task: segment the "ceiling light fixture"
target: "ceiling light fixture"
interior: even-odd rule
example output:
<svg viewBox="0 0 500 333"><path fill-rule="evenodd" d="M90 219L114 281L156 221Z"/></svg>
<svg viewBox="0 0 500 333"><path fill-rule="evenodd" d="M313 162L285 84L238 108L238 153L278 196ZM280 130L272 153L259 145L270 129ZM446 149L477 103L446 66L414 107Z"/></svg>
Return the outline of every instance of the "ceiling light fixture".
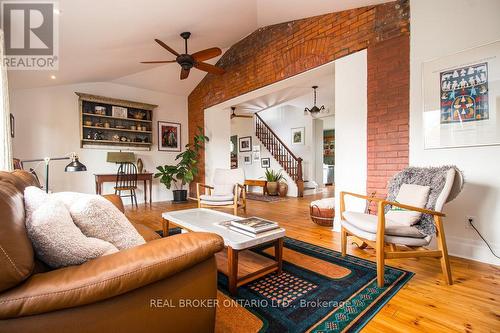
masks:
<svg viewBox="0 0 500 333"><path fill-rule="evenodd" d="M58 15L62 12L58 9L55 9L53 10L54 14Z"/></svg>
<svg viewBox="0 0 500 333"><path fill-rule="evenodd" d="M55 78L56 80L56 76L55 75L51 75L50 78L54 80Z"/></svg>
<svg viewBox="0 0 500 333"><path fill-rule="evenodd" d="M316 89L319 87L317 86L312 86L312 87L314 91L314 104L312 108L310 109L306 107L304 110L304 111L309 112L312 114L310 115L314 115L320 112L325 109L324 105L318 108L316 105Z"/></svg>

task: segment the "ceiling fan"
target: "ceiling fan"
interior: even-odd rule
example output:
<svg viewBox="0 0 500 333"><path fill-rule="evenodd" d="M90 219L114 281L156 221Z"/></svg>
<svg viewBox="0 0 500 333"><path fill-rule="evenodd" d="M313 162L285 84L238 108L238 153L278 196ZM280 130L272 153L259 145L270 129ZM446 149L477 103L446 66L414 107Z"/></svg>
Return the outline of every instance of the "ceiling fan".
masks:
<svg viewBox="0 0 500 333"><path fill-rule="evenodd" d="M232 106L231 109L232 110L232 114L230 115L230 119L237 118L253 118L253 116L247 115L239 115L235 114L236 107L234 106Z"/></svg>
<svg viewBox="0 0 500 333"><path fill-rule="evenodd" d="M190 69L194 67L205 72L221 75L225 72L222 68L203 62L218 56L222 53L221 48L215 47L196 52L192 54L188 54L187 41L192 34L189 32L184 32L179 35L185 40L185 53L180 54L160 40L155 38L156 42L171 53L176 56L176 60L150 61L144 61L140 63L147 64L172 63L176 62L181 66L180 79L182 80L188 77Z"/></svg>

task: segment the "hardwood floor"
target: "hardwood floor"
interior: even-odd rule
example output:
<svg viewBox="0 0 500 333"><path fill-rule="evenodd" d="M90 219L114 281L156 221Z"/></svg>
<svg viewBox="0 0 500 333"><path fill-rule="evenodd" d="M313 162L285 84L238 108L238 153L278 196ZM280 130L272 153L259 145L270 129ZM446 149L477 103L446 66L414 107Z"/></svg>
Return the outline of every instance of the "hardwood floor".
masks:
<svg viewBox="0 0 500 333"><path fill-rule="evenodd" d="M450 257L454 285L448 286L444 281L439 260L434 258L402 259L387 260L388 265L412 271L416 274L405 287L368 323L362 332L500 332L500 267L481 263L456 257ZM330 228L317 226L309 218L309 202L320 197L333 195L327 192L320 195L309 196L302 198L289 198L285 201L269 203L249 200L246 216L259 216L276 221L288 231L286 236L340 251L340 233L333 232ZM127 207L127 215L136 222L140 222L156 230L161 230L161 212L196 207L196 203L175 204L165 203L153 203L151 207L142 205L137 208ZM373 249L361 250L354 245L348 244L347 253L374 261L374 253ZM240 215L245 216L241 210Z"/></svg>

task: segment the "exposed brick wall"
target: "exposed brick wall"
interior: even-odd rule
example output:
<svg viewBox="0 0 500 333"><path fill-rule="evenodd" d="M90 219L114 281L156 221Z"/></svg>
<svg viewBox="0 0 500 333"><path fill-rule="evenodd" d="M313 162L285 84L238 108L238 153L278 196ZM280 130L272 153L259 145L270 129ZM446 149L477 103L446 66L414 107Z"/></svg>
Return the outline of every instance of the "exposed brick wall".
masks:
<svg viewBox="0 0 500 333"><path fill-rule="evenodd" d="M400 0L380 5L365 7L298 20L265 27L257 30L234 45L222 56L217 65L225 69L226 73L220 76L208 74L188 96L189 122L189 134L191 139L198 126L204 127L204 109L248 92L287 78L355 52L367 48L370 56L371 49L378 46L383 49L400 47L395 43L390 43L392 39L409 39L409 0ZM381 68L386 66L384 57L369 56L368 67ZM409 90L409 80L395 79L396 91ZM204 179L204 156L199 161L200 169L198 180ZM369 98L368 111L369 118L374 108ZM369 90L371 85L378 84L376 80L368 80ZM409 110L406 104L406 109L401 111L408 114ZM381 105L382 101L376 100L375 105ZM384 91L380 99L386 95ZM194 190L193 183L190 190ZM369 122L368 129L372 127ZM387 100L387 104L393 103Z"/></svg>

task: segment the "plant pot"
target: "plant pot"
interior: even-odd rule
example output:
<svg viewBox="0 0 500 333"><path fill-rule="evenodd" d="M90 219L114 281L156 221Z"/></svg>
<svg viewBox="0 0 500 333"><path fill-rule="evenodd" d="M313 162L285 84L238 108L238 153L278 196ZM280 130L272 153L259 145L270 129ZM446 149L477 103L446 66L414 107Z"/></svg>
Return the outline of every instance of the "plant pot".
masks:
<svg viewBox="0 0 500 333"><path fill-rule="evenodd" d="M278 188L279 196L281 197L285 197L287 196L288 188L288 184L285 182L280 182Z"/></svg>
<svg viewBox="0 0 500 333"><path fill-rule="evenodd" d="M278 182L267 182L267 183L266 187L269 194L269 195L273 196L278 194Z"/></svg>
<svg viewBox="0 0 500 333"><path fill-rule="evenodd" d="M186 202L187 200L187 190L173 190L173 202L176 203Z"/></svg>

